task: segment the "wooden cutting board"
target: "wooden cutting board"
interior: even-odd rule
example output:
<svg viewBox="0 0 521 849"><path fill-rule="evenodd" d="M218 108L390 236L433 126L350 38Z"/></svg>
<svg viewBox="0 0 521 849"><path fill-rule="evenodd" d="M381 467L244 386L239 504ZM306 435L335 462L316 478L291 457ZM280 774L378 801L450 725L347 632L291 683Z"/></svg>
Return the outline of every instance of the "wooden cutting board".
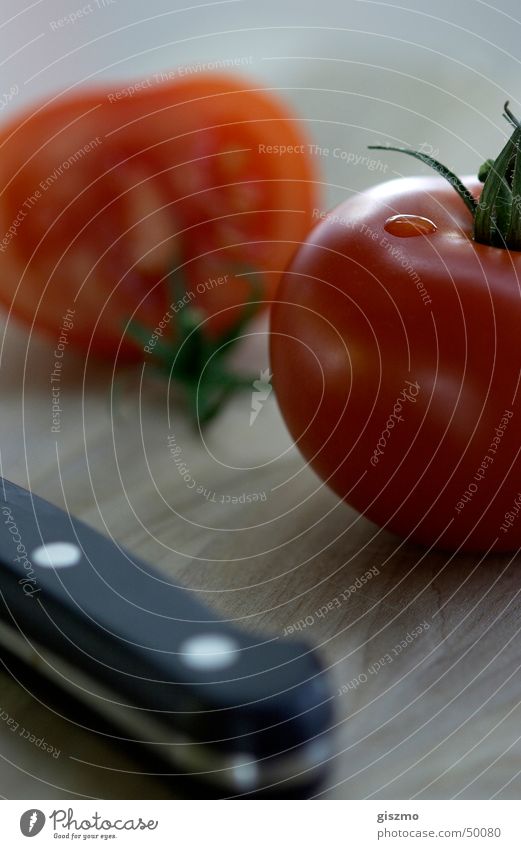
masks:
<svg viewBox="0 0 521 849"><path fill-rule="evenodd" d="M287 640L298 633L319 646L330 672L335 699L335 752L324 796L330 798L519 798L521 791L521 640L521 571L519 561L508 557L449 556L408 545L376 527L337 500L308 468L292 445L271 394L251 425L251 393L235 398L202 435L187 422L169 389L138 369L113 378L111 366L83 362L67 349L60 385L59 433L52 433L51 363L53 346L10 325L4 339L0 362L1 474L78 515L184 583L221 614L246 626ZM89 734L8 676L0 671L0 793L7 798L165 798L181 796L184 790L142 772L118 744ZM267 366L265 323L257 324L255 344L242 353L242 366L258 372ZM54 750L46 752L32 741L43 738Z"/></svg>

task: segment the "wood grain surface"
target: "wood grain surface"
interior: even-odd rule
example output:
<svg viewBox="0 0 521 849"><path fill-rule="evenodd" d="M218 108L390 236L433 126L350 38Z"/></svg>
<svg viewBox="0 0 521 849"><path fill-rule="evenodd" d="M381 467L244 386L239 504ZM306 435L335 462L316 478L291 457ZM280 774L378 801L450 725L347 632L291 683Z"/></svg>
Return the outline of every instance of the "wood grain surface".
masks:
<svg viewBox="0 0 521 849"><path fill-rule="evenodd" d="M181 581L218 612L248 628L289 639L299 632L319 647L330 670L335 706L335 754L323 794L326 798L518 798L521 792L520 568L515 558L503 557L451 556L414 547L375 527L336 499L303 463L290 440L271 395L250 427L250 393L235 398L202 436L179 412L179 400L147 372L125 372L115 379L110 369L66 352L61 387L60 433L52 433L50 381L53 344L27 335L10 323L0 356L1 474L71 511ZM0 793L7 798L176 798L184 789L153 776L112 740L85 731L74 720L4 672L0 672ZM242 368L267 366L265 323L258 323L253 344L242 351ZM58 756L41 750L9 725L6 716L60 751ZM177 445L190 477L183 480L171 449ZM257 493L259 501L248 503L246 496Z"/></svg>

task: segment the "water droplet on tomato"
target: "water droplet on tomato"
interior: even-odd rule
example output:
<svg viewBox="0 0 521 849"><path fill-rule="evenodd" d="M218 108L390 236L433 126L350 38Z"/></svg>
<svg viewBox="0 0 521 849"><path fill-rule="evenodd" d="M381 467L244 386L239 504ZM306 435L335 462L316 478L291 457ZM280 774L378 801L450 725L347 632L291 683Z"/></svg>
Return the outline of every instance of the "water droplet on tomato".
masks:
<svg viewBox="0 0 521 849"><path fill-rule="evenodd" d="M389 217L386 221L384 225L385 230L395 236L404 237L408 237L422 235L427 235L435 232L437 228L434 222L427 218L422 216L409 214L399 214Z"/></svg>

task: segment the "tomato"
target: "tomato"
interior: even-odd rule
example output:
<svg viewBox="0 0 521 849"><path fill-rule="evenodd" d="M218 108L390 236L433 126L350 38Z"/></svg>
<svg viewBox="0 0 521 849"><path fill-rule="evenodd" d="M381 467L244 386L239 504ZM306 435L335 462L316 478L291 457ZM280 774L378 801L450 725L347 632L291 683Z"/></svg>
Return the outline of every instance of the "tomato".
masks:
<svg viewBox="0 0 521 849"><path fill-rule="evenodd" d="M317 473L344 500L380 526L429 546L485 551L517 549L521 544L521 398L520 394L521 252L475 241L472 216L451 186L439 176L393 180L349 199L318 223L294 258L282 280L272 312L271 355L274 387L286 422L294 441ZM475 178L464 181L476 199L482 186ZM395 215L419 216L426 221L390 221ZM479 215L487 214L485 204L480 204Z"/></svg>
<svg viewBox="0 0 521 849"><path fill-rule="evenodd" d="M310 227L314 196L314 175L303 135L284 104L255 85L232 76L202 73L163 84L145 81L126 87L88 90L38 105L3 127L0 137L0 300L18 318L58 338L65 310L73 310L73 326L67 341L73 346L112 358L131 359L144 351L124 329L130 318L153 331L163 319L170 304L183 297L202 314L206 334L217 337L230 328L253 291L248 269L262 271L262 286L254 298L270 300L286 262ZM178 268L178 288L167 285L167 274ZM167 331L175 337L175 309Z"/></svg>

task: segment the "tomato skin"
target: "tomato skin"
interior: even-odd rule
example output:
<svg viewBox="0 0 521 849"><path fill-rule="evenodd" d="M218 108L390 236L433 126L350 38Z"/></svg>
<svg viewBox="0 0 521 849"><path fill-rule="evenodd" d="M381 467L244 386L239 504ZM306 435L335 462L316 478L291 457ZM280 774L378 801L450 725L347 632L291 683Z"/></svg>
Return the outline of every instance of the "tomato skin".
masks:
<svg viewBox="0 0 521 849"><path fill-rule="evenodd" d="M254 84L231 75L204 73L139 90L131 96L116 96L124 87L89 90L36 106L3 126L0 138L0 301L18 318L57 338L65 309L75 309L74 326L69 338L70 345L112 358L132 359L144 353L123 330L131 316L154 331L173 300L164 278L172 267L182 267L186 285L206 320L207 335L218 337L234 323L252 292L248 279L234 274L232 268L261 270L263 287L256 298L271 300L283 268L311 225L311 211L315 203L315 179L304 136L283 103ZM260 148L277 144L300 149L301 154L269 155ZM226 284L197 288L227 274ZM8 233L21 210L22 218L13 237Z"/></svg>
<svg viewBox="0 0 521 849"><path fill-rule="evenodd" d="M378 525L426 545L455 550L513 550L521 546L521 465L520 450L521 402L519 386L521 347L518 342L521 319L521 254L472 242L472 218L452 188L438 176L394 180L347 200L313 230L284 275L271 314L271 351L273 378L279 403L290 433L306 459L339 496ZM436 232L407 238L395 237L384 230L386 219L397 214L420 215L436 223ZM465 180L476 198L481 186L476 180Z"/></svg>

